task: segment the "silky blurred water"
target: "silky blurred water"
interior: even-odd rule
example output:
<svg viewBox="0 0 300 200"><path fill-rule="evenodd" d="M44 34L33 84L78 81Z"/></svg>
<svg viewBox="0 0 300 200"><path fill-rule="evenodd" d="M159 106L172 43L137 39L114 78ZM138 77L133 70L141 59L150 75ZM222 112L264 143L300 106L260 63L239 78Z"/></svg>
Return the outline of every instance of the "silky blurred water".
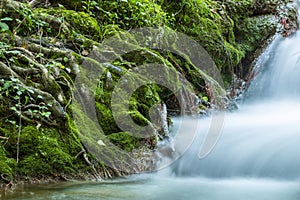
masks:
<svg viewBox="0 0 300 200"><path fill-rule="evenodd" d="M25 188L19 193L14 195L10 195L10 199L22 199L27 200L31 199L40 200L46 199L69 200L118 200L122 199L127 200L194 200L219 200L223 199L240 200L298 200L300 197L300 184L296 182L270 180L266 179L208 179L196 177L192 178L164 177L160 177L156 175L142 175L138 178L132 177L128 180L120 180L108 183L83 183L63 184L43 186L34 186Z"/></svg>

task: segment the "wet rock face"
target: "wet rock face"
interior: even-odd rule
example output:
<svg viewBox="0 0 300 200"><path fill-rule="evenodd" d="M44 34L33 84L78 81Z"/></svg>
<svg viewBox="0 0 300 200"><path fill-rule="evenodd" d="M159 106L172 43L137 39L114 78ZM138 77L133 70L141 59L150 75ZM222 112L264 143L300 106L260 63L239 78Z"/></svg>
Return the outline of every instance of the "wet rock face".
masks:
<svg viewBox="0 0 300 200"><path fill-rule="evenodd" d="M252 62L261 51L266 45L271 37L277 33L281 33L285 37L289 36L295 32L298 26L296 4L289 0L284 1L274 0L253 0L253 15L245 19L238 25L236 33L238 42L240 46L245 52L245 56L241 63L243 64L237 69L237 73L239 77L246 78L251 70Z"/></svg>
<svg viewBox="0 0 300 200"><path fill-rule="evenodd" d="M252 4L244 4L248 6L247 12L251 13L250 15L239 20L241 22L236 25L237 27L235 31L237 41L242 50L246 53L241 62L241 65L237 67L235 72L237 76L236 77L227 93L233 97L238 98L239 96L251 81L253 74L252 70L253 66L253 62L258 57L274 35L277 33L282 35L283 37L287 37L293 34L298 29L299 25L297 17L298 15L295 1L291 0L280 1L278 0L253 0Z"/></svg>
<svg viewBox="0 0 300 200"><path fill-rule="evenodd" d="M282 1L278 0L254 0L254 15L261 15L266 14L275 13L279 4L282 4Z"/></svg>
<svg viewBox="0 0 300 200"><path fill-rule="evenodd" d="M280 24L277 30L285 37L292 35L298 28L299 26L298 18L298 14L295 3L289 3L285 5L279 5L277 9L277 11L279 15L280 20Z"/></svg>

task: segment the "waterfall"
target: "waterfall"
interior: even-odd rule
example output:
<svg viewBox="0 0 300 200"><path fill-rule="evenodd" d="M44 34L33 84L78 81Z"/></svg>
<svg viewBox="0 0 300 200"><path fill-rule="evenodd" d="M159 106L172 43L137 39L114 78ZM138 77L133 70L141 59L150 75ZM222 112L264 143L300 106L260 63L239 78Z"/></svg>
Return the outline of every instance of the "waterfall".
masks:
<svg viewBox="0 0 300 200"><path fill-rule="evenodd" d="M255 99L259 101L264 100L284 100L290 98L292 99L299 98L300 94L300 46L300 33L298 30L295 35L287 38L283 38L280 36L276 37L275 39L268 49L263 54L260 58L257 65L258 68L262 68L262 72L256 78L250 86L248 94L251 100Z"/></svg>
<svg viewBox="0 0 300 200"><path fill-rule="evenodd" d="M198 154L211 122L210 118L201 120L200 127L196 138L191 146L176 163L172 164L172 172L177 176L200 176L210 178L230 178L235 177L266 178L270 178L290 180L296 180L300 179L300 140L300 34L299 30L292 36L287 38L277 35L273 41L265 51L258 59L256 66L259 72L250 86L246 94L246 100L240 105L240 109L233 113L226 113L225 120L221 137L209 155L200 160ZM196 123L197 119L190 119ZM186 132L190 131L185 129Z"/></svg>

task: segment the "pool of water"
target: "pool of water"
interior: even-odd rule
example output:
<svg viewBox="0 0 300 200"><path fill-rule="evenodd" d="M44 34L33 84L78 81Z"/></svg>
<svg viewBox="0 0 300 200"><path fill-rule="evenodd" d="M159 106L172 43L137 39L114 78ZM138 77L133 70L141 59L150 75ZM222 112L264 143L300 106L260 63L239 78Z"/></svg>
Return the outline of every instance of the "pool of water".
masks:
<svg viewBox="0 0 300 200"><path fill-rule="evenodd" d="M66 183L50 185L43 185L27 186L12 193L8 193L2 197L5 199L25 200L30 199L38 200L49 199L86 200L93 200L97 199L102 200L170 200L226 200L296 200L300 200L300 182L265 179L253 179L249 178L237 179L210 179L199 177L188 178L168 177L162 177L156 174L144 175L106 182L96 183L83 183L79 182L75 183Z"/></svg>
<svg viewBox="0 0 300 200"><path fill-rule="evenodd" d="M163 178L158 175L143 175L138 177L133 177L125 179L98 183L92 182L88 183L84 182L65 183L49 185L42 185L26 186L13 193L7 193L3 197L6 199L70 199L90 200L94 199L113 200L121 199L128 200L155 200L160 199L169 200L180 200L184 199L189 200L201 199L218 200L224 199L237 200L300 200L300 182L294 181L288 181L265 179L208 179L199 177L187 178L183 178L173 177Z"/></svg>

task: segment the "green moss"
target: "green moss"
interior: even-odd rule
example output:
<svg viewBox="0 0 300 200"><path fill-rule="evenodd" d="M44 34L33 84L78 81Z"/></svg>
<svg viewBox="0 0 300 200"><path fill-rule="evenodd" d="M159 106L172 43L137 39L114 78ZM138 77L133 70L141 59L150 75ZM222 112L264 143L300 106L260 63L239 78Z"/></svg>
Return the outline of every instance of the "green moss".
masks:
<svg viewBox="0 0 300 200"><path fill-rule="evenodd" d="M74 32L79 33L86 36L86 37L95 39L99 38L100 32L100 28L97 21L94 18L83 12L78 12L71 10L67 10L59 8L54 9L56 8L47 9L39 8L41 9L36 9L35 12L38 13L45 15L46 14L53 16L59 19L62 23L66 22L70 29L76 31ZM76 35L71 35L68 37L72 36L76 39Z"/></svg>
<svg viewBox="0 0 300 200"><path fill-rule="evenodd" d="M182 0L175 3L166 3L163 8L168 11L169 14L176 13L175 19L174 23L170 23L170 27L173 28L190 36L202 45L208 52L211 55L219 69L231 68L239 63L243 57L243 52L237 44L235 38L234 28L235 26L235 18L231 18L226 9L226 3L221 3L217 1L207 0L199 0L195 1L189 0ZM237 1L233 3L239 4Z"/></svg>
<svg viewBox="0 0 300 200"><path fill-rule="evenodd" d="M141 126L147 126L149 124L149 120L138 111L129 111L129 113L128 113L131 117L133 121L137 124ZM140 131L136 130L137 133L140 133L138 132Z"/></svg>
<svg viewBox="0 0 300 200"><path fill-rule="evenodd" d="M75 156L81 149L80 145L71 133L63 136L59 132L54 129L44 128L36 129L36 127L30 126L24 126L20 134L19 155L19 162L14 169L14 173L21 175L31 176L48 175L54 173L59 173L61 172L70 173L74 171L73 163L75 159L74 155ZM16 158L17 152L17 136L16 131L10 133L10 139L5 147L7 151L9 156ZM14 162L9 162L12 164Z"/></svg>
<svg viewBox="0 0 300 200"><path fill-rule="evenodd" d="M254 53L256 50L261 48L261 45L266 43L268 39L269 38L276 33L277 23L277 21L276 16L272 15L262 15L264 16L253 17L245 19L240 25L237 30L237 36L238 34L237 40L241 49L244 51L245 57L242 63L243 69L241 69L242 75L246 77L250 69L251 63L255 58L255 54Z"/></svg>
<svg viewBox="0 0 300 200"><path fill-rule="evenodd" d="M96 108L98 120L105 134L109 134L115 132L119 132L120 130L115 123L114 118L111 111L107 105L97 102L96 103Z"/></svg>
<svg viewBox="0 0 300 200"><path fill-rule="evenodd" d="M108 137L114 144L120 148L125 150L126 151L130 152L131 151L135 148L139 147L139 146L141 143L140 139L139 139L135 137L131 135L133 134L126 132L117 132L119 133L114 133L109 135Z"/></svg>
<svg viewBox="0 0 300 200"><path fill-rule="evenodd" d="M253 15L254 9L254 1L252 0L227 0L222 2L222 6L224 6L228 14L234 21L239 22L244 19L252 15Z"/></svg>
<svg viewBox="0 0 300 200"><path fill-rule="evenodd" d="M136 110L143 114L144 117L145 115L147 119L150 119L149 115L149 111L152 106L162 101L161 100L159 93L161 89L156 85L154 84L148 84L150 85L146 85L139 88L135 91L130 100L130 106L131 110Z"/></svg>
<svg viewBox="0 0 300 200"><path fill-rule="evenodd" d="M1 144L0 149L0 174L1 174L5 173L11 180L13 177L13 168L15 167L16 163L14 159L11 159L7 158L3 148Z"/></svg>
<svg viewBox="0 0 300 200"><path fill-rule="evenodd" d="M238 33L239 37L237 38L239 42L241 47L246 53L255 51L260 45L262 41L266 40L268 38L276 32L276 17L273 15L264 15L266 16L253 17L245 19L238 29Z"/></svg>

